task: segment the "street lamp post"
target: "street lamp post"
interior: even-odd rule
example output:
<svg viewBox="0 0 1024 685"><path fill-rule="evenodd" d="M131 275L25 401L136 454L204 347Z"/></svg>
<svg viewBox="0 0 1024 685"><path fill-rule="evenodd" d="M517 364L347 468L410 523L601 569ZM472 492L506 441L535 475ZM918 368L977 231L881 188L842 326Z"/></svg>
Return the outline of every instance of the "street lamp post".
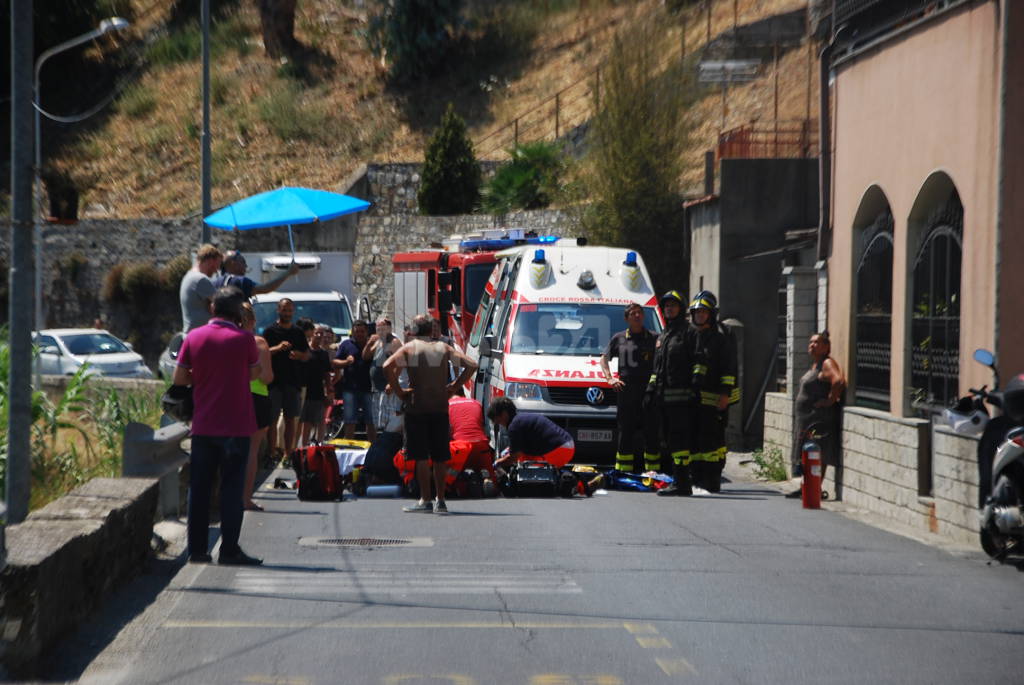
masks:
<svg viewBox="0 0 1024 685"><path fill-rule="evenodd" d="M119 17L111 17L102 21L96 29L68 40L48 49L39 55L35 62L33 100L34 113L35 193L38 214L35 224L35 281L34 285L35 301L35 327L37 331L45 327L44 312L42 296L42 214L44 210L42 203L42 191L41 170L42 160L41 137L40 74L45 62L55 55L114 31L124 30L131 25L128 21Z"/></svg>

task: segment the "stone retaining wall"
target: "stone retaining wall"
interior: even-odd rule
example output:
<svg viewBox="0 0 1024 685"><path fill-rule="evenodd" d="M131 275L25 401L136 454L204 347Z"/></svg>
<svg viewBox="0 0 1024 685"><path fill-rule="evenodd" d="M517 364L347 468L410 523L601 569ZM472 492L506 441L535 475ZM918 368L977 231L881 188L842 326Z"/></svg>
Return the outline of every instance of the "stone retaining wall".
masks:
<svg viewBox="0 0 1024 685"><path fill-rule="evenodd" d="M895 417L884 412L857 407L848 407L843 410L843 470L840 496L847 503L879 513L914 528L938 532L935 503L930 496L921 493L920 473L931 466L931 425L927 420ZM826 488L835 487L831 476Z"/></svg>
<svg viewBox="0 0 1024 685"><path fill-rule="evenodd" d="M793 419L793 399L785 393L771 392L765 394L764 445L764 449L776 448L781 450L788 470L790 465L790 455L792 447Z"/></svg>
<svg viewBox="0 0 1024 685"><path fill-rule="evenodd" d="M82 485L69 494L30 514L24 523L6 527L7 565L0 574L0 659L11 673L22 676L33 674L48 648L97 608L109 592L134 577L149 557L158 492L156 479L142 478L98 478Z"/></svg>
<svg viewBox="0 0 1024 685"><path fill-rule="evenodd" d="M954 540L970 544L977 543L979 538L978 499L978 477L977 454L978 439L956 434L946 426L935 426L932 437L933 457L934 501L939 533Z"/></svg>

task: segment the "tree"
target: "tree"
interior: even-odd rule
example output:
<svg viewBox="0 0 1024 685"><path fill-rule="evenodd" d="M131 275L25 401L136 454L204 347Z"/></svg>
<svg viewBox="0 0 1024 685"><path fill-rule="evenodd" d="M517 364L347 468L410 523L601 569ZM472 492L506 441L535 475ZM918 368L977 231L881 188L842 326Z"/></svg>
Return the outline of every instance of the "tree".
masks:
<svg viewBox="0 0 1024 685"><path fill-rule="evenodd" d="M258 0L263 42L267 56L275 59L292 56L297 44L294 34L295 15L297 0Z"/></svg>
<svg viewBox="0 0 1024 685"><path fill-rule="evenodd" d="M421 213L432 215L452 215L472 212L478 201L481 178L481 171L474 155L472 143L468 138L465 122L455 111L453 104L449 103L439 127L431 138L426 152L418 200Z"/></svg>
<svg viewBox="0 0 1024 685"><path fill-rule="evenodd" d="M656 14L628 25L616 36L602 78L599 102L595 88L595 115L592 124L586 183L591 203L581 219L584 229L599 243L631 247L641 253L658 288L687 286L678 281L686 252L680 184L683 168L682 156L691 128L688 111L696 96L690 69L676 61L666 68L659 67L658 59L662 53L659 39L665 35L658 27L670 25Z"/></svg>
<svg viewBox="0 0 1024 685"><path fill-rule="evenodd" d="M462 23L460 16L463 0L377 0L377 9L370 17L367 36L370 47L375 54L385 59L389 64L389 73L392 79L401 82L432 74L444 63L452 40Z"/></svg>
<svg viewBox="0 0 1024 685"><path fill-rule="evenodd" d="M559 192L562 174L566 166L561 145L556 142L535 141L515 146L510 152L511 159L499 167L492 178L484 187L482 194L481 209L492 214L503 214L510 211L523 209L530 210L549 206Z"/></svg>

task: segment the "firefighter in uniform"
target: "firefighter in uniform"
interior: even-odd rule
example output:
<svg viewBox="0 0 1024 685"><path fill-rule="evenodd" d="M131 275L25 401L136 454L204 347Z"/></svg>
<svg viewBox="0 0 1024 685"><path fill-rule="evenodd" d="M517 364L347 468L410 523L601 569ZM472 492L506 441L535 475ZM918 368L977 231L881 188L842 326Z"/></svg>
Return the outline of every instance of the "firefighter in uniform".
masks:
<svg viewBox="0 0 1024 685"><path fill-rule="evenodd" d="M692 358L686 344L688 324L682 312L685 301L677 291L670 291L661 296L660 303L666 322L666 328L657 341L654 363L645 398L645 408L648 414L655 414L661 429L661 439L673 463L673 484L658 491L660 496L687 496L692 494L690 471L690 456L692 406L694 394L692 388Z"/></svg>
<svg viewBox="0 0 1024 685"><path fill-rule="evenodd" d="M732 338L718 321L718 305L716 296L711 291L703 290L694 297L689 306L690 324L686 335L688 348L692 357L692 387L694 392L690 459L694 484L716 494L721 488L721 475L726 459L726 431L728 406L740 399L737 384L737 355Z"/></svg>
<svg viewBox="0 0 1024 685"><path fill-rule="evenodd" d="M642 448L644 458L643 471L661 471L660 452L656 435L645 430L645 414L642 407L647 385L651 374L657 337L644 327L644 311L642 306L634 302L626 306L624 316L629 328L612 336L600 360L605 378L616 392L617 407L618 445L615 469L621 472L631 472L640 465L635 462ZM613 377L609 365L610 358L618 359L618 377Z"/></svg>

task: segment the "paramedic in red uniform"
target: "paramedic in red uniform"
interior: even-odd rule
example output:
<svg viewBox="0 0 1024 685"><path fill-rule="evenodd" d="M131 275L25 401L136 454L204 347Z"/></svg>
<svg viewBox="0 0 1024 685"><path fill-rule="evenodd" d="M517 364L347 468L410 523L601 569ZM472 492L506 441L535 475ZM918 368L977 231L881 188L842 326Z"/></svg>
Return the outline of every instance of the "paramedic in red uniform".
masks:
<svg viewBox="0 0 1024 685"><path fill-rule="evenodd" d="M644 308L635 302L625 307L624 316L629 328L612 336L600 360L601 367L605 378L616 392L617 410L618 444L615 467L617 471L630 472L639 467L638 456L643 453L643 471L661 471L661 457L657 437L657 428L653 419L645 422L645 413L642 408L644 397L652 370L657 336L644 327ZM618 376L613 377L608 361L612 358L618 359Z"/></svg>
<svg viewBox="0 0 1024 685"><path fill-rule="evenodd" d="M463 468L479 471L487 470L494 479L495 474L493 468L493 451L484 428L484 417L482 405L475 400L464 396L464 390L460 387L448 401L448 411L452 442L459 441L468 443L472 446L469 455Z"/></svg>
<svg viewBox="0 0 1024 685"><path fill-rule="evenodd" d="M207 324L194 329L186 335L179 353L173 379L174 385L193 385L194 413L191 429L190 481L188 505L188 555L191 563L208 563L212 560L208 550L210 494L215 472L220 471L221 544L218 563L233 565L259 565L263 561L243 553L238 543L243 516L243 493L250 438L257 426L249 382L260 377L259 351L253 334L239 327L243 294L238 288L226 287L215 291L212 300L212 317Z"/></svg>
<svg viewBox="0 0 1024 685"><path fill-rule="evenodd" d="M508 455L497 460L494 466L506 469L516 462L529 459L543 460L558 468L565 466L573 458L575 451L574 441L567 432L545 416L531 413L518 413L514 401L503 396L493 400L488 407L487 416L493 422L506 428L510 443Z"/></svg>

